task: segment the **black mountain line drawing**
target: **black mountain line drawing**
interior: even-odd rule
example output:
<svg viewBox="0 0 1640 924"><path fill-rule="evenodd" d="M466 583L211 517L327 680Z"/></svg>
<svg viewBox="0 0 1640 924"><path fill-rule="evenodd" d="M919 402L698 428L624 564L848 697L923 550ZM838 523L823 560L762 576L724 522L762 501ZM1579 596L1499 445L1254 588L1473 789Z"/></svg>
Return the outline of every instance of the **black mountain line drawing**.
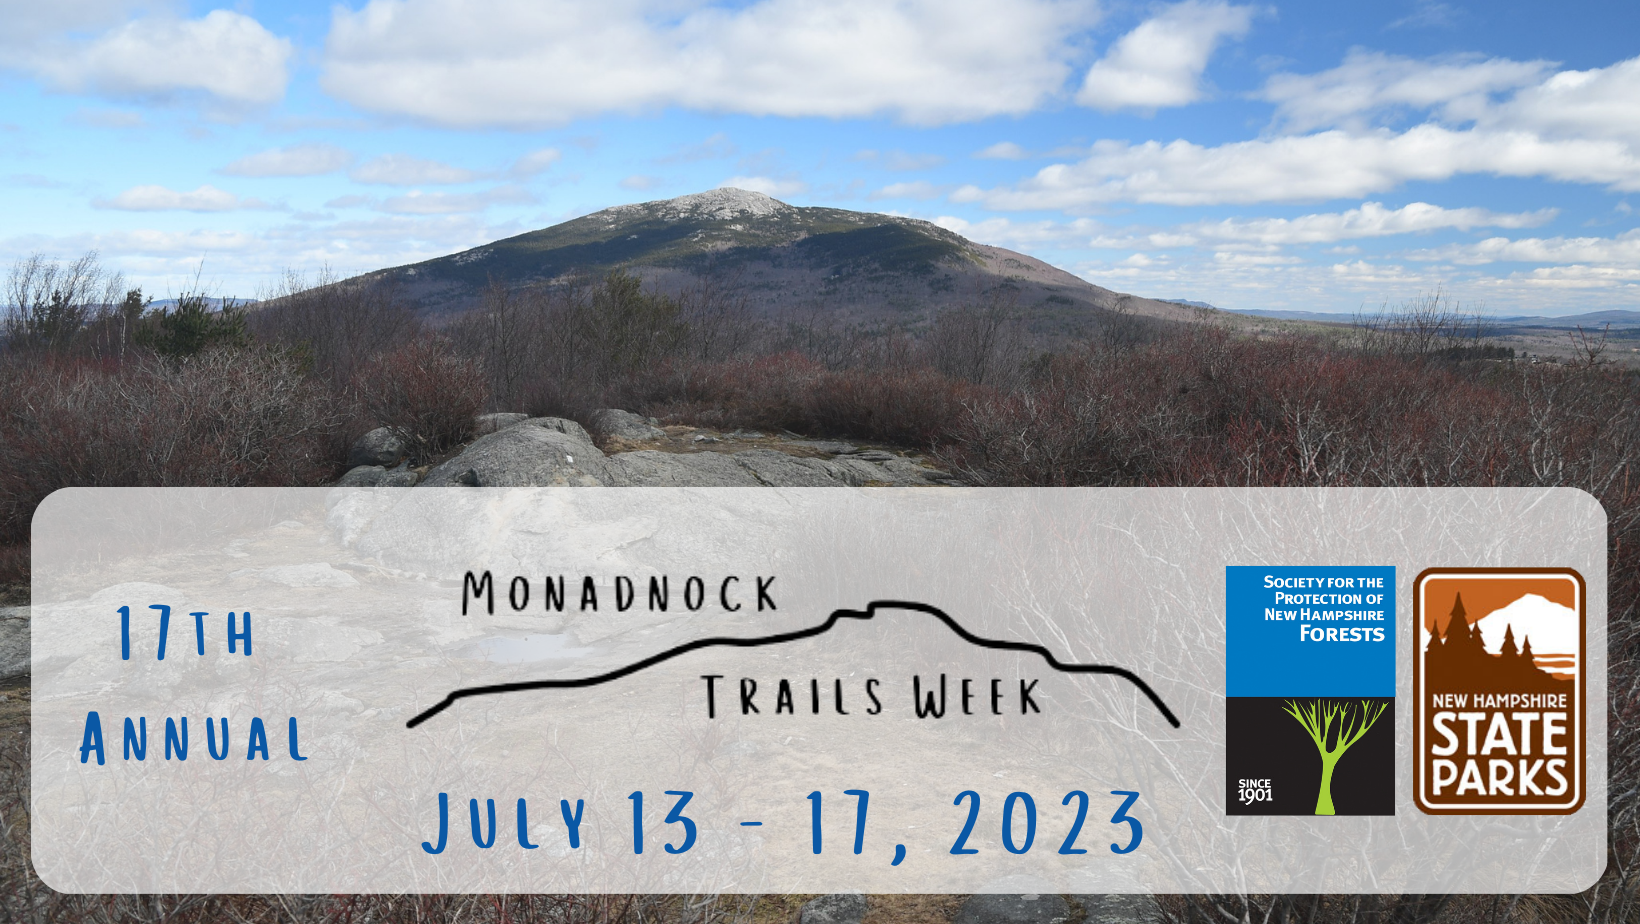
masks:
<svg viewBox="0 0 1640 924"><path fill-rule="evenodd" d="M1066 673L1097 673L1118 676L1132 683L1146 696L1173 727L1178 728L1181 723L1156 692L1134 672L1118 666L1097 664L1067 664L1060 661L1045 647L1033 643L983 638L967 630L945 612L931 605L908 601L882 600L871 602L865 610L837 609L822 623L814 627L766 636L743 638L719 637L695 640L614 670L587 678L526 681L459 688L446 695L443 700L413 717L406 724L406 728L415 728L464 698L532 690L586 688L617 680L693 651L715 647L751 648L797 641L815 637L830 631L843 619L873 619L879 609L894 609L921 612L935 617L965 641L980 647L1037 654L1053 669Z"/></svg>

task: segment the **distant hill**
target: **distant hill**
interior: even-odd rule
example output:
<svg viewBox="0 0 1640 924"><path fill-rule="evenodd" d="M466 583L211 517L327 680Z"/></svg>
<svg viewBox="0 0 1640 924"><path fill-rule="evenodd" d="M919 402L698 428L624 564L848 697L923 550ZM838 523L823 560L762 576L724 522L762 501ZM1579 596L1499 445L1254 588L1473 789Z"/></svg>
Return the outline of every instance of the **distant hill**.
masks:
<svg viewBox="0 0 1640 924"><path fill-rule="evenodd" d="M477 305L482 289L493 280L511 287L564 280L575 274L600 275L613 269L635 273L663 290L682 289L709 272L737 280L758 311L770 316L816 309L850 320L877 320L972 302L984 291L1005 284L1037 327L1075 329L1102 312L1115 311L1184 321L1191 313L1181 306L1106 290L1033 258L1006 249L979 244L929 222L897 216L815 207L794 207L763 194L731 187L671 199L616 207L441 258L367 274L367 278L396 280L432 314L455 312Z"/></svg>
<svg viewBox="0 0 1640 924"><path fill-rule="evenodd" d="M236 307L243 308L257 303L257 299L249 299L213 297L202 298L207 308L218 311L226 304L231 304ZM169 298L165 299L153 299L148 306L153 309L175 309L179 303L179 298Z"/></svg>
<svg viewBox="0 0 1640 924"><path fill-rule="evenodd" d="M1607 324L1616 329L1640 328L1640 311L1621 309L1610 309L1599 311L1558 317L1540 316L1483 316L1487 327L1555 329L1570 330L1580 325L1587 330L1596 330ZM1285 320L1296 320L1351 325L1357 320L1356 313L1319 312L1295 310L1255 309L1223 309L1235 314ZM1201 305L1201 303L1178 300L1180 304ZM1377 310L1362 312L1369 317L1376 315Z"/></svg>

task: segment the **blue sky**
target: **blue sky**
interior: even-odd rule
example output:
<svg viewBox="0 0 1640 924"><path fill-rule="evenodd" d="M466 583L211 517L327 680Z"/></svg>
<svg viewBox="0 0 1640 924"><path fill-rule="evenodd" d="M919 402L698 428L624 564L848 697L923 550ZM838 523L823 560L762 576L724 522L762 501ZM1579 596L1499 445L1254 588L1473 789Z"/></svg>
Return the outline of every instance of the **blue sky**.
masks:
<svg viewBox="0 0 1640 924"><path fill-rule="evenodd" d="M1614 2L1163 3L997 0L600 0L387 0L211 5L124 0L0 1L0 261L100 251L105 264L160 298L181 291L199 270L213 293L252 298L287 272L349 274L443 255L611 206L738 184L793 203L902 214L933 220L977 240L1027 252L1109 288L1153 297L1198 299L1225 307L1354 311L1436 290L1494 314L1561 314L1640 305L1640 3Z"/></svg>

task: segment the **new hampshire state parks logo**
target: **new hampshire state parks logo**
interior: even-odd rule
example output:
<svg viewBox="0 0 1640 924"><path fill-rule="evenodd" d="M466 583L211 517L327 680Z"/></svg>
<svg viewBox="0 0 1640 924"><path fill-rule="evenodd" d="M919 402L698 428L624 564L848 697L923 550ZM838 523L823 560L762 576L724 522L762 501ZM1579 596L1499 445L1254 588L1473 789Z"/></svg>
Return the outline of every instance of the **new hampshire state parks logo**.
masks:
<svg viewBox="0 0 1640 924"><path fill-rule="evenodd" d="M1585 779L1585 583L1574 569L1433 569L1421 572L1414 585L1414 720L1415 802L1429 814L1568 814L1583 804Z"/></svg>

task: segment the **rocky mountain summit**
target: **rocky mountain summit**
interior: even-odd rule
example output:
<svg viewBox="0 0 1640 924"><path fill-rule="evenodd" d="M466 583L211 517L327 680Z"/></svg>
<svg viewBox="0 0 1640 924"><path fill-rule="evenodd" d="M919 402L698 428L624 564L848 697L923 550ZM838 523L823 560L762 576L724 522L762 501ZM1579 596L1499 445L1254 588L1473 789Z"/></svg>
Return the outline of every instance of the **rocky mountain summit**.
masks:
<svg viewBox="0 0 1640 924"><path fill-rule="evenodd" d="M819 308L843 319L876 320L971 303L982 293L1003 286L1039 326L1074 326L1102 313L1114 311L1183 320L1191 310L1178 304L1121 294L1095 285L1024 254L974 242L931 222L900 216L823 207L796 207L755 191L721 188L666 200L616 206L555 225L440 258L371 273L361 279L393 282L433 314L459 312L476 305L484 288L494 282L510 287L550 284L616 270L635 274L662 291L682 291L708 277L734 280L754 311L768 317Z"/></svg>
<svg viewBox="0 0 1640 924"><path fill-rule="evenodd" d="M424 470L413 470L403 460L405 448L387 427L369 432L355 444L350 459L356 464L337 484L342 487L440 487L609 486L738 487L921 486L958 483L953 477L918 458L882 449L863 449L849 443L739 430L726 433L685 426L659 427L656 421L615 408L596 412L592 423L605 437L606 453L579 422L553 417L530 418L523 414L488 414L476 420L480 436L452 458Z"/></svg>

